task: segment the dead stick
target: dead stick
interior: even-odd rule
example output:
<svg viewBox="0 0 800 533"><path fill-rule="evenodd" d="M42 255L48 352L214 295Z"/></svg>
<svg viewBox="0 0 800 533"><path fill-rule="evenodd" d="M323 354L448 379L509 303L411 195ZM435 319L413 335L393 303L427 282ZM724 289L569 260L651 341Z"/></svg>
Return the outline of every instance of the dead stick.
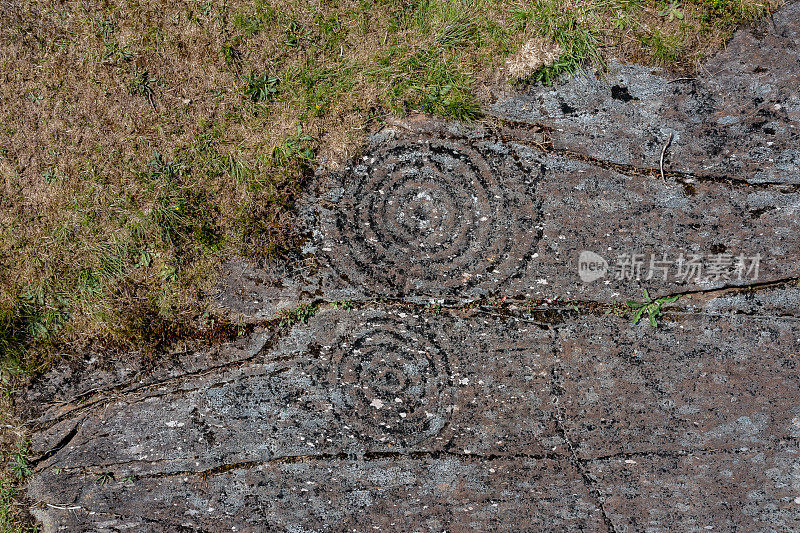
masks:
<svg viewBox="0 0 800 533"><path fill-rule="evenodd" d="M79 506L68 506L56 505L48 503L46 505L51 508L57 509L60 510L78 510L83 508Z"/></svg>
<svg viewBox="0 0 800 533"><path fill-rule="evenodd" d="M662 149L660 159L660 173L662 181L666 182L664 171L664 160L665 154L667 150L671 144L673 137L674 132L671 132L667 142Z"/></svg>

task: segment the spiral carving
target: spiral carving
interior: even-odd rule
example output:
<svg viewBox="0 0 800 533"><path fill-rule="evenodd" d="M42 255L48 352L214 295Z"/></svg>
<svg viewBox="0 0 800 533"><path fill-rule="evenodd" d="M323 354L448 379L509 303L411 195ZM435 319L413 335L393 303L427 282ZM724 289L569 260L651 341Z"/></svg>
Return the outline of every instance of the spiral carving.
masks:
<svg viewBox="0 0 800 533"><path fill-rule="evenodd" d="M476 288L491 290L523 272L538 239L534 225L536 208L532 191L532 181L507 152L492 150L488 143L472 145L445 139L428 138L419 140L401 139L379 146L349 172L341 175L332 190L333 205L324 227L331 264L342 278L379 292L440 294Z"/></svg>
<svg viewBox="0 0 800 533"><path fill-rule="evenodd" d="M364 329L344 339L335 347L330 359L329 382L332 386L331 397L335 412L363 443L380 443L403 447L413 446L439 433L446 424L452 406L454 391L447 351L439 346L435 337L390 318L372 320Z"/></svg>

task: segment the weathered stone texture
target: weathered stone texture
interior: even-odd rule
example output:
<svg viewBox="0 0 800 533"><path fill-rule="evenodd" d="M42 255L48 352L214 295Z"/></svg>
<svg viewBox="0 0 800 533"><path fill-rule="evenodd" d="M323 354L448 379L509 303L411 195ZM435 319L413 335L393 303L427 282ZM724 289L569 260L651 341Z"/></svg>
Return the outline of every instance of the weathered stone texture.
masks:
<svg viewBox="0 0 800 533"><path fill-rule="evenodd" d="M186 527L220 529L225 522L252 531L274 528L339 531L345 525L359 531L363 519L389 530L484 529L494 527L509 530L516 512L531 518L524 530L634 528L646 521L662 531L677 523L690 529L709 521L747 528L798 526L800 506L794 503L800 409L796 363L800 323L793 318L747 316L734 312L674 314L664 317L660 328L636 327L613 317L582 315L547 324L532 324L523 312L506 316L368 309L323 311L244 364L236 362L203 372L189 372L163 383L89 395L90 407L55 405L40 416L39 462L28 492L37 500L73 510L42 507L36 511L43 523L135 525L144 528ZM775 289L786 302L797 298L798 289Z"/></svg>
<svg viewBox="0 0 800 533"><path fill-rule="evenodd" d="M723 178L754 183L775 183L800 184L800 33L797 22L800 15L800 3L794 2L782 8L772 19L755 30L740 30L723 52L708 61L696 78L683 79L640 66L611 63L609 76L577 75L558 83L550 90L540 90L501 101L492 108L494 113L509 119L551 127L554 147L600 160L649 169L658 169L661 150L673 133L668 169L704 177Z"/></svg>

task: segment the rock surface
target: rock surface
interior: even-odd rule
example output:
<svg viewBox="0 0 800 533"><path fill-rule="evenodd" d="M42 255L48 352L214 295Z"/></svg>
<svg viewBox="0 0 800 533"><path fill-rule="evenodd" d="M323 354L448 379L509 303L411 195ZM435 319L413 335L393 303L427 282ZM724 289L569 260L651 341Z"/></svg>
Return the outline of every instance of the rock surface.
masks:
<svg viewBox="0 0 800 533"><path fill-rule="evenodd" d="M251 323L247 333L223 345L182 350L148 367L133 355L73 361L44 375L18 398L31 425L34 472L25 486L42 531L800 531L800 289L798 285L800 205L798 62L799 3L791 3L755 33L742 30L698 79L674 81L637 66L614 65L609 79L576 78L496 104L496 118L479 125L446 123L419 117L396 123L373 135L363 158L341 173L321 176L301 208L310 233L302 262L260 268L232 262L218 302ZM612 302L642 297L644 288L652 298L682 294L678 302L665 302L656 327L617 316L626 308ZM314 314L287 326L270 320L280 309L313 303ZM674 135L662 181L657 162L670 132Z"/></svg>
<svg viewBox="0 0 800 533"><path fill-rule="evenodd" d="M59 523L72 529L123 530L231 529L358 530L365 519L386 530L481 530L511 525L520 512L530 517L530 530L581 529L625 531L626 527L687 530L706 527L795 530L800 524L797 469L800 465L800 383L797 378L800 323L790 309L773 309L764 316L756 297L724 293L665 315L658 328L634 327L622 318L565 310L542 322L523 309L457 311L374 305L348 311L328 308L266 345L259 334L219 350L230 363L209 356L207 370L190 370L147 384L132 383L83 395L80 402L56 395L34 421L39 431L32 444L41 457L27 489L44 506L34 511L46 529ZM797 300L800 288L774 287L771 302ZM724 309L726 299L747 298L751 310Z"/></svg>
<svg viewBox="0 0 800 533"><path fill-rule="evenodd" d="M750 183L800 184L800 29L796 21L800 15L800 2L788 3L757 31L739 31L723 52L708 61L697 78L673 78L640 66L612 64L609 77L579 76L557 85L550 91L538 91L499 102L491 111L507 119L543 125L551 129L554 149L576 153L593 159L648 169L658 169L662 147L673 133L669 169L694 177Z"/></svg>

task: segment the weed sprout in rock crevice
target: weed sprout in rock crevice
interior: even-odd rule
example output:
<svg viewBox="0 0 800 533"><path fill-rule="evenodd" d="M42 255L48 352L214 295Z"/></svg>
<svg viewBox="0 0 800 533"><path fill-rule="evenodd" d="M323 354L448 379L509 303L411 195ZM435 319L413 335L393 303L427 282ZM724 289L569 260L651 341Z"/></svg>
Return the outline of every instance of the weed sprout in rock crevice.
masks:
<svg viewBox="0 0 800 533"><path fill-rule="evenodd" d="M305 324L318 312L319 306L312 304L303 304L294 309L284 309L277 314L280 327L290 327L298 323Z"/></svg>
<svg viewBox="0 0 800 533"><path fill-rule="evenodd" d="M679 299L682 295L676 295L652 299L647 290L644 290L644 302L630 301L626 302L627 309L626 314L630 316L633 324L638 324L642 317L646 316L651 327L658 327L657 319L662 315L662 306L666 304L673 303Z"/></svg>

